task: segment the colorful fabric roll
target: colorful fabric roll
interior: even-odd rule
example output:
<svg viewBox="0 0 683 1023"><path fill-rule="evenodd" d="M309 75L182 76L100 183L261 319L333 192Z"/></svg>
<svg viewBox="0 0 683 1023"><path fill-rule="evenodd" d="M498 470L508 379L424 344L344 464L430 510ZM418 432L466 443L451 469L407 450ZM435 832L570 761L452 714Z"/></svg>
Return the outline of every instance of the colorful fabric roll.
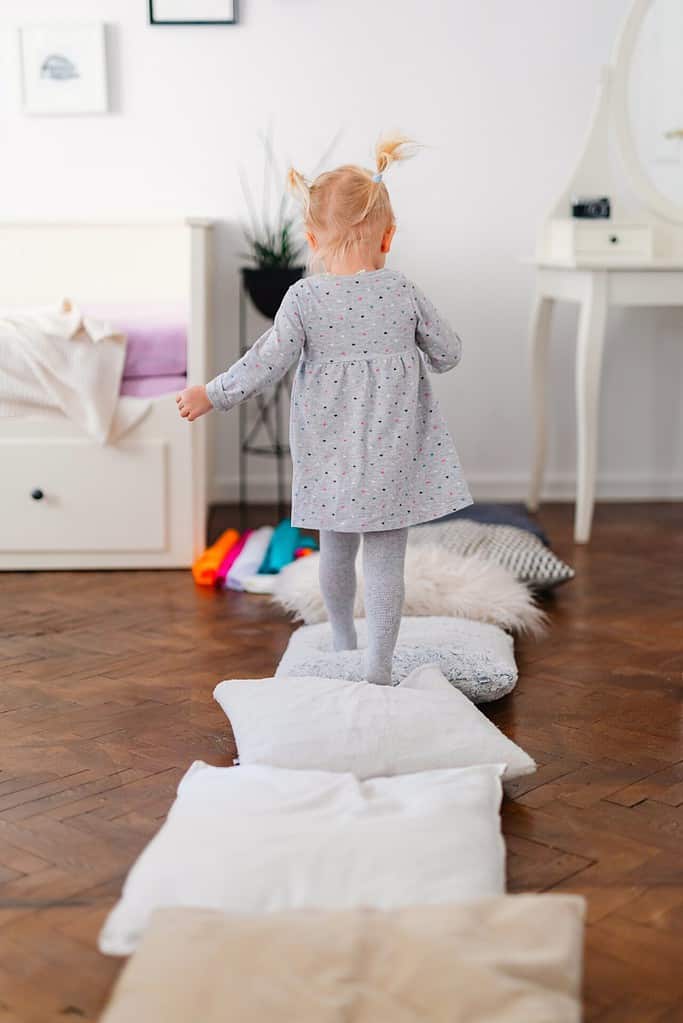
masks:
<svg viewBox="0 0 683 1023"><path fill-rule="evenodd" d="M233 548L240 539L238 531L234 529L227 529L216 542L212 545L193 563L192 570L193 578L198 585L205 586L211 586L215 585L218 570L229 551Z"/></svg>
<svg viewBox="0 0 683 1023"><path fill-rule="evenodd" d="M252 531L248 530L242 535L234 546L227 552L216 573L215 584L219 586L223 585L230 569L242 551Z"/></svg>
<svg viewBox="0 0 683 1023"><path fill-rule="evenodd" d="M300 539L300 544L295 553L295 557L304 556L318 551L319 547L318 541L314 538L309 536L302 536ZM302 551L301 555L299 555L298 551Z"/></svg>
<svg viewBox="0 0 683 1023"><path fill-rule="evenodd" d="M274 532L272 527L266 526L255 530L249 536L243 548L236 558L228 572L225 581L225 587L240 591L245 589L245 581L256 573L262 563Z"/></svg>
<svg viewBox="0 0 683 1023"><path fill-rule="evenodd" d="M295 560L295 551L302 547L317 549L316 541L310 537L302 536L301 531L296 527L292 527L290 519L286 519L279 523L274 532L262 564L259 569L259 574L276 574L288 564Z"/></svg>

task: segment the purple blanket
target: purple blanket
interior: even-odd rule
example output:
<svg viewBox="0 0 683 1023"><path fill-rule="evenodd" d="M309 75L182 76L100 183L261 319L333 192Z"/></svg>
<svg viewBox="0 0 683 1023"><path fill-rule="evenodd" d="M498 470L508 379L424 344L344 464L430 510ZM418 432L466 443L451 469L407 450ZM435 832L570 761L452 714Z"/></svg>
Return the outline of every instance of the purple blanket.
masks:
<svg viewBox="0 0 683 1023"><path fill-rule="evenodd" d="M126 335L128 340L123 375L124 380L147 378L176 377L186 374L187 367L187 313L180 307L116 306L95 305L83 308L85 313L109 322Z"/></svg>

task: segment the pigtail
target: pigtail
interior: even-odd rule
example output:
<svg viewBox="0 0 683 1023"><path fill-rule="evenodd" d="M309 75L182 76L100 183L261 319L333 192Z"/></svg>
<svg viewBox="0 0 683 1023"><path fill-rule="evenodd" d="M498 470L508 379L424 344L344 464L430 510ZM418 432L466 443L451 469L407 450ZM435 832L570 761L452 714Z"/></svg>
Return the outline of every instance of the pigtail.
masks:
<svg viewBox="0 0 683 1023"><path fill-rule="evenodd" d="M375 151L376 174L366 171L363 184L364 202L355 220L354 225L360 224L368 218L376 208L389 205L388 194L382 180L384 173L392 163L411 157L414 153L414 143L408 137L400 135L382 137L376 144Z"/></svg>
<svg viewBox="0 0 683 1023"><path fill-rule="evenodd" d="M290 166L287 177L287 182L289 190L294 197L302 204L304 219L308 216L310 205L310 187L304 176Z"/></svg>
<svg viewBox="0 0 683 1023"><path fill-rule="evenodd" d="M393 163L412 157L415 151L415 143L408 137L401 135L390 135L382 138L376 143L375 152L376 174L368 175L366 189L366 199L361 213L357 222L361 222L366 219L379 204L381 205L386 194L386 188L383 184L383 176L385 172Z"/></svg>
<svg viewBox="0 0 683 1023"><path fill-rule="evenodd" d="M378 174L383 174L389 167L393 163L412 157L415 152L415 142L404 135L390 135L378 140L375 149L375 155L376 167Z"/></svg>

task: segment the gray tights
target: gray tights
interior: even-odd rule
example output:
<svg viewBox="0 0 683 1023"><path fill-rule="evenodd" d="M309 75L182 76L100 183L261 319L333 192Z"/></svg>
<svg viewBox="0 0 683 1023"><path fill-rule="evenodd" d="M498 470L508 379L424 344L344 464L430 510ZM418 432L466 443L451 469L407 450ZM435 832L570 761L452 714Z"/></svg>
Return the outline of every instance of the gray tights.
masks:
<svg viewBox="0 0 683 1023"><path fill-rule="evenodd" d="M393 652L396 644L404 598L404 561L408 529L402 529L363 533L363 563L365 608L368 637L365 674L368 681L378 684L390 685ZM357 643L353 614L356 585L355 562L361 534L326 531L321 531L319 571L321 590L331 624L334 650L356 649Z"/></svg>

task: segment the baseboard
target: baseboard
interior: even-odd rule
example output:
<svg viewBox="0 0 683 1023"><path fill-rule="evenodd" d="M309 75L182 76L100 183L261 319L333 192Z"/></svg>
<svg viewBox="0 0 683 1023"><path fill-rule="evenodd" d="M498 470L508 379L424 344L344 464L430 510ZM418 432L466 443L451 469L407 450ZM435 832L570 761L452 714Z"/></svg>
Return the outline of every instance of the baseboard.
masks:
<svg viewBox="0 0 683 1023"><path fill-rule="evenodd" d="M617 475L603 475L598 482L596 500L683 500L683 476ZM473 495L478 500L497 501L522 501L526 499L529 477L525 475L469 474L468 479ZM550 474L543 490L543 496L546 500L573 501L576 493L576 483L574 474ZM238 479L234 477L219 476L214 480L210 489L212 503L231 503L238 500L239 492ZM249 478L249 499L251 503L267 503L275 501L277 496L273 479L269 476Z"/></svg>
<svg viewBox="0 0 683 1023"><path fill-rule="evenodd" d="M257 477L249 475L248 500L250 504L267 503L275 503L277 499L277 491L274 479L270 476ZM210 502L215 503L236 503L239 498L239 486L238 477L219 477L213 480L209 488ZM286 494L289 502L291 482L288 480L286 486Z"/></svg>
<svg viewBox="0 0 683 1023"><path fill-rule="evenodd" d="M597 480L596 500L683 500L683 476L624 475L604 474ZM473 494L479 500L509 500L522 501L526 499L529 483L529 475L513 475L477 474L467 477ZM564 501L574 501L576 494L576 476L572 473L548 474L543 490L543 498L547 500Z"/></svg>

